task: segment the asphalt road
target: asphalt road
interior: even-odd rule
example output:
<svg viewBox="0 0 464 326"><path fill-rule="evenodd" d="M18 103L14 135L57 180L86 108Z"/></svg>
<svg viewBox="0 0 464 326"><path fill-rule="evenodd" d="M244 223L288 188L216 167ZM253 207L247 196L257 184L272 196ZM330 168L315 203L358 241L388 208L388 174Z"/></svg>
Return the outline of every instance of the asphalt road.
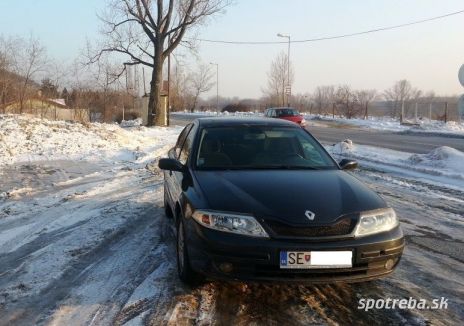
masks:
<svg viewBox="0 0 464 326"><path fill-rule="evenodd" d="M324 124L324 126L308 126L307 129L321 142L325 144L333 144L349 138L356 144L374 146L412 153L425 154L440 146L449 146L464 152L464 136L446 135L436 135L428 133L416 133L394 132L371 130L355 128L350 128L333 123L322 121L317 121L317 125ZM196 118L194 115L183 115L177 114L171 116L171 124L184 125Z"/></svg>

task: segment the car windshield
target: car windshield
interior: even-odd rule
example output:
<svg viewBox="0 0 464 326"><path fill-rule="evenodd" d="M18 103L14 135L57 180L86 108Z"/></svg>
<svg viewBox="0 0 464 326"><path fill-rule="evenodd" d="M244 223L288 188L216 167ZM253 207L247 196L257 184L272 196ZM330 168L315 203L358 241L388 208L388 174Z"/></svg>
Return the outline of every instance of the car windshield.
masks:
<svg viewBox="0 0 464 326"><path fill-rule="evenodd" d="M301 128L261 126L237 126L232 127L214 127L202 129L196 160L196 168L201 169L309 169L313 170L337 168L336 164L318 142Z"/></svg>
<svg viewBox="0 0 464 326"><path fill-rule="evenodd" d="M289 108L287 109L277 109L276 112L277 117L294 116L300 115L298 111L294 109Z"/></svg>

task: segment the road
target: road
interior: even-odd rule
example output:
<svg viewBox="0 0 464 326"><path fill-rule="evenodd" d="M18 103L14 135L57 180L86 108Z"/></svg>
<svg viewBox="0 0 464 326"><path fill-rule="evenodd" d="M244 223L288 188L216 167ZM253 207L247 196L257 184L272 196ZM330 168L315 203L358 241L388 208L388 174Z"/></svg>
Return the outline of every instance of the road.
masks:
<svg viewBox="0 0 464 326"><path fill-rule="evenodd" d="M387 279L358 284L296 285L208 281L193 288L182 285L176 276L174 228L171 220L164 216L162 205L162 175L158 169L140 167L129 162L114 164L110 162L45 161L0 168L0 193L23 186L0 201L0 325L294 325L399 325L457 325L464 320L464 250L463 217L464 193L372 170L359 170L354 174L385 199L397 212L407 239L407 245L398 269ZM448 299L448 308L443 310L387 309L358 310L359 299L401 299L410 297L416 300Z"/></svg>
<svg viewBox="0 0 464 326"><path fill-rule="evenodd" d="M328 122L317 121L317 125L310 125L307 128L318 140L325 144L332 144L337 143L345 139L350 139L356 144L367 145L385 148L412 153L425 154L440 146L449 146L464 152L464 136L440 135L435 135L427 133L407 133L380 131L355 128L349 128L345 125L341 126L337 124ZM186 115L176 114L171 116L171 124L184 125L198 116L190 115Z"/></svg>

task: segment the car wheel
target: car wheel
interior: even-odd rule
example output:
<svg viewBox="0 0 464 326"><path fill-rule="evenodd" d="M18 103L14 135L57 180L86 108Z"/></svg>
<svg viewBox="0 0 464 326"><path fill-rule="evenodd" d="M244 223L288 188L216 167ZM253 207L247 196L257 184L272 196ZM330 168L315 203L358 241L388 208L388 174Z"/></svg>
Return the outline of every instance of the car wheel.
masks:
<svg viewBox="0 0 464 326"><path fill-rule="evenodd" d="M177 234L177 261L178 273L180 280L187 284L193 285L198 278L196 273L191 268L189 259L188 254L188 250L185 239L185 233L184 226L182 220L178 223Z"/></svg>
<svg viewBox="0 0 464 326"><path fill-rule="evenodd" d="M172 218L173 216L172 210L171 209L167 200L167 196L166 189L164 186L164 201L163 199L164 205L163 203L164 207L165 214L168 218Z"/></svg>

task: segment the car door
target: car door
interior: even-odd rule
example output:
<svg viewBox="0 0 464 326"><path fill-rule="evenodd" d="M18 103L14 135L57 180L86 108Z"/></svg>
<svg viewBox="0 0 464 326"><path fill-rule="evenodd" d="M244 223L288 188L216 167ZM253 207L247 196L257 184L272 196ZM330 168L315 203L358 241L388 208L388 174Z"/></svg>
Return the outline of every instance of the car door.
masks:
<svg viewBox="0 0 464 326"><path fill-rule="evenodd" d="M179 155L177 159L184 165L187 165L189 162L190 154L192 150L193 143L195 138L197 129L196 126L192 126L189 131L182 145ZM189 176L184 173L176 171L172 171L173 184L176 185L172 188L174 193L173 194L174 198L180 199L183 191L183 186L186 182L184 184L184 178Z"/></svg>
<svg viewBox="0 0 464 326"><path fill-rule="evenodd" d="M180 155L181 150L186 138L193 126L193 124L188 124L182 131L179 136L177 140L176 144L168 153L169 158L178 160ZM165 183L166 189L171 202L175 202L177 200L176 193L178 193L178 190L176 190L177 184L177 179L176 179L173 171L164 171Z"/></svg>

